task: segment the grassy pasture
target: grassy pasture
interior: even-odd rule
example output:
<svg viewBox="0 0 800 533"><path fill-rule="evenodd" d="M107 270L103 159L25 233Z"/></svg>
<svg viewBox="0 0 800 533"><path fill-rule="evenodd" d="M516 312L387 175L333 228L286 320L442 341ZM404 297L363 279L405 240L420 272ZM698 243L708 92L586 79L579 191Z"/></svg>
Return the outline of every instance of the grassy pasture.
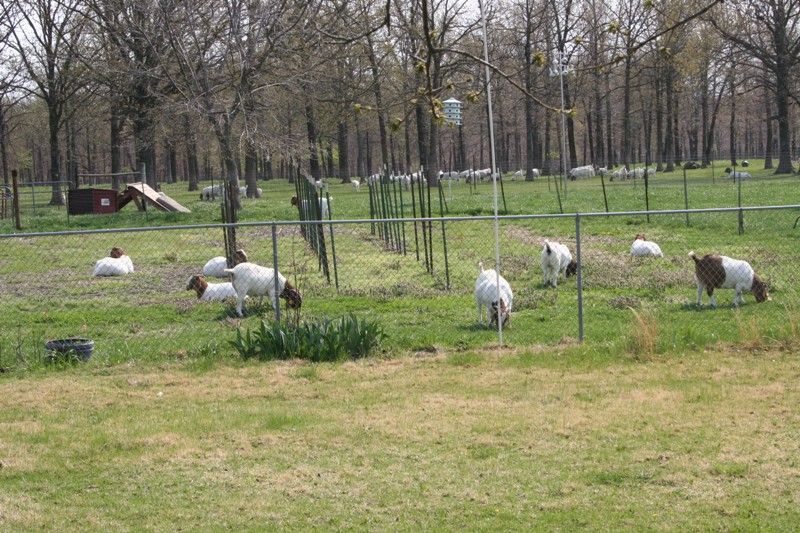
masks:
<svg viewBox="0 0 800 533"><path fill-rule="evenodd" d="M586 338L590 343L616 353L640 349L634 312L653 327L654 351L692 350L722 341L760 343L788 338L796 327L798 239L792 224L798 213L782 211L745 215L746 235L738 236L736 214L692 215L687 228L683 215L652 216L649 224L644 217L585 218L582 223ZM254 325L261 315L271 316L270 306L249 302L251 313L244 321L234 317L230 306L198 303L184 288L186 281L210 257L222 252L222 234L218 229L184 230L82 236L0 239L0 312L6 326L0 332L0 366L7 369L37 366L45 338L82 334L97 340L97 364L201 358L209 354L230 353L227 343L236 327ZM492 263L492 224L483 220L447 224L451 289L446 292L441 234L435 224L434 249L435 273L431 277L414 258L413 225L406 224L407 256L385 252L366 224L336 227L335 232L340 288L338 292L323 279L296 226L280 227L278 242L281 269L304 291L304 316L337 316L350 312L378 319L388 332L387 352L428 352L450 348L469 349L494 344L496 333L477 326L472 290L479 259ZM512 346L571 344L577 337L577 293L574 278L560 284L559 290L542 289L539 259L542 238L557 239L575 249L574 219L504 220L501 227L503 273L515 289L514 316L505 338ZM731 290L720 293L721 310L695 309L692 263L685 255L691 248L700 253L715 251L746 259L770 282L774 302L756 306L750 296L741 311L730 310ZM218 204L199 201L199 194L182 191L184 184L163 186L166 192L193 211L187 216L150 212L146 218L131 207L116 215L72 217L66 227L64 211L37 209L37 217L27 219L26 228L44 230L220 222ZM744 205L800 203L797 177L772 178L754 161L750 170L758 179L743 183ZM510 214L557 212L554 185L545 179L533 183L506 181L506 199ZM282 182L266 182L262 200L244 200L241 221L291 220L296 214L288 202L293 186ZM735 206L735 186L705 170L688 171L691 207ZM445 187L451 215L489 214L491 203L491 185L483 183L474 194L464 184ZM138 272L125 278L95 279L89 276L94 261L115 245L123 246L133 258ZM683 204L682 173L656 174L650 188L650 209L678 208ZM367 192L357 193L348 185L330 184L335 219L368 217ZM569 183L564 210L588 212L603 209L599 179ZM254 262L272 264L271 230L266 226L242 228L237 237ZM640 180L606 184L611 209L641 209L644 187ZM638 231L659 242L667 256L661 261L636 260L627 256L631 240Z"/></svg>
<svg viewBox="0 0 800 533"><path fill-rule="evenodd" d="M465 350L438 356L313 365L282 363L217 367L162 365L158 367L79 370L2 383L3 408L0 412L0 530L250 529L496 530L687 530L793 530L800 519L800 492L797 402L800 365L794 353L715 351L678 356L621 357L598 351L592 358L560 350L492 352Z"/></svg>

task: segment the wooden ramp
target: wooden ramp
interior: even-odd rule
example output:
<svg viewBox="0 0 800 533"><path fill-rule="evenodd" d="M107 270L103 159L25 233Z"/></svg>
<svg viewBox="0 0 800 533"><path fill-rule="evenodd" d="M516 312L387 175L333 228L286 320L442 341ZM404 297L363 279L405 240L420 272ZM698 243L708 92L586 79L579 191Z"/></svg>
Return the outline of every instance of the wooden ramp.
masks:
<svg viewBox="0 0 800 533"><path fill-rule="evenodd" d="M146 199L155 207L163 211L174 212L188 213L192 212L165 194L156 191L146 184L141 182L127 184L127 188L120 196L118 203L119 210L132 200L136 203L138 209L143 211L144 207L142 202Z"/></svg>

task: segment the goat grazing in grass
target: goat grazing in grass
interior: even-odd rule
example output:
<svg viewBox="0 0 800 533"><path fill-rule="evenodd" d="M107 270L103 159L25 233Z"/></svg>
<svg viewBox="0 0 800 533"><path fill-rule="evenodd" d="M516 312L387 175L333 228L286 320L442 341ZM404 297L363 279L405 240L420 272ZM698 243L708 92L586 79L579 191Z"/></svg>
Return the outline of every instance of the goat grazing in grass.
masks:
<svg viewBox="0 0 800 533"><path fill-rule="evenodd" d="M299 291L282 275L278 272L278 293L275 292L275 277L276 271L272 268L264 267L248 262L236 265L233 269L225 269L226 274L232 275L232 284L237 296L236 312L241 318L243 314L243 304L246 296L258 296L263 299L263 295L268 295L274 309L277 310L278 298L286 299L288 309L299 309L302 304L302 297Z"/></svg>
<svg viewBox="0 0 800 533"><path fill-rule="evenodd" d="M556 242L552 242L545 240L541 255L541 265L543 273L544 285L547 286L557 287L559 273L562 273L567 278L577 273L577 263L573 259L569 249L563 244Z"/></svg>
<svg viewBox="0 0 800 533"><path fill-rule="evenodd" d="M512 309L513 297L512 290L508 282L493 269L485 270L481 261L479 264L479 274L476 281L474 293L478 311L479 323L483 324L483 307L486 307L490 326L496 326L498 322L498 315L501 319L504 328L510 320L510 313ZM498 303L498 285L500 298Z"/></svg>
<svg viewBox="0 0 800 533"><path fill-rule="evenodd" d="M743 302L742 291L749 291L753 293L757 302L763 302L770 299L766 285L755 272L748 262L714 254L708 254L700 258L692 250L689 254L695 264L695 275L697 286L697 303L698 307L702 306L702 294L704 290L709 294L711 308L715 308L717 303L714 292L715 288L735 288L734 306L739 307Z"/></svg>

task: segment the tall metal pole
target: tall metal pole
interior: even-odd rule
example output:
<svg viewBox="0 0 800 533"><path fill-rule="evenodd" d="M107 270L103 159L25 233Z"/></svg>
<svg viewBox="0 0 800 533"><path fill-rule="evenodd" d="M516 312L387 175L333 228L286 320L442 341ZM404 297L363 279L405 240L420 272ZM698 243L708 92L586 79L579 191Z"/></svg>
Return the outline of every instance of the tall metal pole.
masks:
<svg viewBox="0 0 800 533"><path fill-rule="evenodd" d="M495 243L495 265L497 293L498 319L498 328L499 342L502 347L503 341L503 329L502 320L499 314L501 306L500 303L500 258L499 235L498 201L497 194L497 173L492 105L491 79L489 66L488 43L488 36L485 12L482 0L478 0L482 22L484 59L486 86L488 120L490 141L491 169L493 188L494 237Z"/></svg>
<svg viewBox="0 0 800 533"><path fill-rule="evenodd" d="M564 199L566 200L567 196L567 167L566 144L566 122L565 111L564 88L564 83L563 78L565 66L564 63L564 54L563 50L558 51L560 89L561 107L562 137L561 142L562 146L563 182Z"/></svg>

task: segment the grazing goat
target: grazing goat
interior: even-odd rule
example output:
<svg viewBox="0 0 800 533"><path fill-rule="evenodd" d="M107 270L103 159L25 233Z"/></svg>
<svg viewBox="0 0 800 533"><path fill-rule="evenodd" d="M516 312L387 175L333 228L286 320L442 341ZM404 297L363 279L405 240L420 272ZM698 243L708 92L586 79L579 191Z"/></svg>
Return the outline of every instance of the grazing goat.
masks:
<svg viewBox="0 0 800 533"><path fill-rule="evenodd" d="M564 245L557 242L550 242L545 240L541 256L541 265L543 273L544 286L548 286L557 287L559 273L563 273L566 279L577 272L577 264L573 259L569 249Z"/></svg>
<svg viewBox="0 0 800 533"><path fill-rule="evenodd" d="M243 314L243 307L244 299L248 296L261 296L268 295L275 310L277 310L278 297L285 299L287 303L287 308L298 309L302 306L302 297L299 291L288 282L284 276L278 273L278 293L275 295L275 285L274 281L275 272L273 268L264 267L251 263L242 263L231 269L226 269L226 273L232 275L232 284L237 296L236 312L241 318Z"/></svg>
<svg viewBox="0 0 800 533"><path fill-rule="evenodd" d="M647 241L644 234L637 234L631 246L630 253L632 256L643 257L651 256L656 257L663 257L663 253L658 244L652 241Z"/></svg>
<svg viewBox="0 0 800 533"><path fill-rule="evenodd" d="M513 295L512 290L508 282L493 269L485 270L481 261L479 264L479 274L475 284L475 289L474 293L478 312L479 323L483 325L483 308L486 307L490 326L495 326L498 322L498 314L501 318L503 327L507 325L510 319L510 313L512 309L513 299ZM498 285L500 298L498 307Z"/></svg>
<svg viewBox="0 0 800 533"><path fill-rule="evenodd" d="M121 248L113 247L110 252L109 256L101 259L96 262L93 272L93 276L100 277L119 276L134 272L134 268L131 260Z"/></svg>
<svg viewBox="0 0 800 533"><path fill-rule="evenodd" d="M360 191L360 188L361 184L359 180L355 179L351 179L351 185L354 190L359 191Z"/></svg>
<svg viewBox="0 0 800 533"><path fill-rule="evenodd" d="M222 195L222 185L215 185L213 186L208 186L203 188L200 194L201 201L203 200L208 201Z"/></svg>
<svg viewBox="0 0 800 533"><path fill-rule="evenodd" d="M770 299L766 285L754 271L750 264L742 260L738 260L725 256L708 254L700 258L692 251L688 254L695 263L695 275L697 286L697 303L698 307L702 306L702 294L704 290L709 294L711 308L715 308L717 303L714 288L731 288L735 289L734 307L743 304L742 291L751 291L754 295L757 302L763 302Z"/></svg>
<svg viewBox="0 0 800 533"><path fill-rule="evenodd" d="M192 275L189 279L185 290L195 290L197 297L200 301L223 301L237 296L232 284L229 282L209 284L203 275Z"/></svg>
<svg viewBox="0 0 800 533"><path fill-rule="evenodd" d="M224 270L228 267L226 257L222 256L218 256L209 260L204 266L202 270L203 275L206 276L220 278L228 277ZM248 258L244 250L240 249L234 253L234 266L240 263L247 262Z"/></svg>
<svg viewBox="0 0 800 533"><path fill-rule="evenodd" d="M319 201L320 202L321 214L322 219L327 219L329 211L328 206L328 198L320 198ZM308 213L308 206L306 200L302 200L301 209L304 214L310 215L314 215L314 213ZM297 206L301 204L297 196L292 196L290 201L292 206ZM311 216L306 216L305 219L312 218Z"/></svg>
<svg viewBox="0 0 800 533"><path fill-rule="evenodd" d="M587 166L575 167L569 171L569 175L572 180L583 179L592 177L596 174L593 165L585 165Z"/></svg>

